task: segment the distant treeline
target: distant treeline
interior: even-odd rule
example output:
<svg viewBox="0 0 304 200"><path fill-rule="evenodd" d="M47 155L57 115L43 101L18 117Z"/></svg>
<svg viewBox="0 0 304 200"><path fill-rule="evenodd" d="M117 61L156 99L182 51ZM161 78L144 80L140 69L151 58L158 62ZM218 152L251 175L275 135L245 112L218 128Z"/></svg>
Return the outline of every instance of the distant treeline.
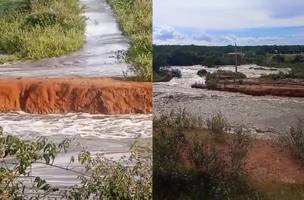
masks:
<svg viewBox="0 0 304 200"><path fill-rule="evenodd" d="M159 71L159 68L163 66L178 66L201 65L211 67L219 65L231 65L235 64L235 57L227 53L232 53L236 50L234 46L206 46L184 45L154 45L153 48L154 63L153 63L155 71ZM299 67L299 65L304 65L304 45L290 46L272 46L245 46L237 47L237 51L244 54L238 59L240 64L249 64L253 63L255 64L276 67Z"/></svg>

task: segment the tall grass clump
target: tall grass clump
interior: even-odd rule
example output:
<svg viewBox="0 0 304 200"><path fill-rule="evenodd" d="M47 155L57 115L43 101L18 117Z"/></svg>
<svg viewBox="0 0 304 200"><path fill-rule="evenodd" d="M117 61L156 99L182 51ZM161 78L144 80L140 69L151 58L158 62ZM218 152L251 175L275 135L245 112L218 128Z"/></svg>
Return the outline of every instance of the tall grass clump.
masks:
<svg viewBox="0 0 304 200"><path fill-rule="evenodd" d="M12 1L8 0L0 0L0 54L13 56L17 59L39 59L58 56L77 50L83 46L85 39L84 33L85 27L85 18L81 15L82 11L78 0L67 0L63 1L55 0L16 0Z"/></svg>
<svg viewBox="0 0 304 200"><path fill-rule="evenodd" d="M222 114L218 112L218 113L213 114L211 117L206 120L207 127L210 134L216 138L219 138L224 136L224 134L226 134L229 128L228 122L227 121Z"/></svg>
<svg viewBox="0 0 304 200"><path fill-rule="evenodd" d="M199 136L191 139L186 136L194 130L209 134L208 130L200 126L189 126L189 117L180 117L186 115L178 111L176 116L170 114L154 119L153 130L153 199L210 199L214 200L227 199L234 199L238 200L247 199L253 200L262 199L261 195L250 183L247 172L245 170L245 158L248 152L250 143L249 137L243 131L243 129L237 129L233 137L227 140L225 144L214 143L212 139L206 140Z"/></svg>
<svg viewBox="0 0 304 200"><path fill-rule="evenodd" d="M148 81L152 80L152 0L107 0L107 1L113 9L118 19L121 28L124 34L129 38L130 42L130 46L127 53L126 60L130 65L130 70L136 75L135 79L138 80Z"/></svg>
<svg viewBox="0 0 304 200"><path fill-rule="evenodd" d="M300 160L304 161L304 121L299 119L297 124L295 126L291 126L288 132L284 133L286 134L280 138L283 145L285 150L286 149L289 150L292 155L296 158Z"/></svg>

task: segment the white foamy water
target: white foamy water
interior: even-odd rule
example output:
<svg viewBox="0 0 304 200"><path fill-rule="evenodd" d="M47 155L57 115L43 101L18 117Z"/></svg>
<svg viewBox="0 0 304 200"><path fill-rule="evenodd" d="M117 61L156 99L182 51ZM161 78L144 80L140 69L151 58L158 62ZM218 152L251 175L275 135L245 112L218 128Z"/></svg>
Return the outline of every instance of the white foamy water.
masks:
<svg viewBox="0 0 304 200"><path fill-rule="evenodd" d="M197 74L198 70L205 69L209 72L213 72L220 69L234 71L234 66L223 66L216 68L209 68L202 66L186 66L182 67L172 67L181 70L182 78L174 78L168 82L153 83L154 99L154 111L156 115L168 112L173 109L184 108L189 112L204 119L210 118L216 112L220 112L234 125L244 125L250 129L262 132L261 134L268 135L271 133L282 133L288 130L290 126L295 124L299 118L304 120L304 99L300 98L269 96L254 96L238 93L191 88L191 84L205 82L205 77L199 77ZM265 74L279 73L280 70L285 73L290 70L287 68L276 70L272 68L253 65L243 65L238 67L238 71L244 73L247 77L252 78L258 77Z"/></svg>
<svg viewBox="0 0 304 200"><path fill-rule="evenodd" d="M59 114L41 115L22 113L0 113L0 126L2 126L5 132L9 134L17 135L24 138L30 138L38 136L45 136L49 137L58 136L79 136L83 138L90 137L96 137L100 139L123 139L144 138L148 138L152 136L152 115L93 115L81 113Z"/></svg>

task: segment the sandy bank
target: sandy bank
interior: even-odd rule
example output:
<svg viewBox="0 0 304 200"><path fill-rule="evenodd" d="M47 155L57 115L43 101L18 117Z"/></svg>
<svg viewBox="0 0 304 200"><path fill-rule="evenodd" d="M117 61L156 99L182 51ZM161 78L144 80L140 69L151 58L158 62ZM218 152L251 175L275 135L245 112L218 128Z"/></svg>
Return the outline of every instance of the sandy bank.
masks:
<svg viewBox="0 0 304 200"><path fill-rule="evenodd" d="M140 113L147 113L152 112L152 83L144 83L121 81L108 78L36 78L30 79L0 79L0 112L18 111L22 111L30 113L44 114L53 113L82 112L94 114L117 114Z"/></svg>

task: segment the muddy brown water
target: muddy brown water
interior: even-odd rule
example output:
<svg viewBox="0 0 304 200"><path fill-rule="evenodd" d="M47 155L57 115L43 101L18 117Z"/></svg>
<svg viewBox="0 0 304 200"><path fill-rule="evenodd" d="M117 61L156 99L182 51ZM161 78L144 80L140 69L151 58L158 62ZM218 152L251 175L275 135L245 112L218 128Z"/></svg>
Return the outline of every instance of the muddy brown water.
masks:
<svg viewBox="0 0 304 200"><path fill-rule="evenodd" d="M204 83L205 80L197 75L197 71L203 68L211 72L219 69L234 70L234 66L222 66L218 68L208 68L201 66L186 66L184 67L174 67L181 70L182 74L182 78L173 78L170 82L158 83L153 83L154 97L154 110L157 116L178 109L185 108L188 112L205 120L213 114L217 112L221 112L233 126L241 125L246 126L252 133L261 137L270 137L283 133L288 130L290 126L296 124L299 118L304 119L304 98L279 97L271 96L253 96L237 93L232 93L220 91L214 91L203 89L197 89L191 88L191 84L196 83ZM257 70L261 66L251 65L239 66L239 71L245 73L249 77L258 77L262 74L278 73L279 71L288 72L288 68L277 70L265 67L263 70Z"/></svg>

